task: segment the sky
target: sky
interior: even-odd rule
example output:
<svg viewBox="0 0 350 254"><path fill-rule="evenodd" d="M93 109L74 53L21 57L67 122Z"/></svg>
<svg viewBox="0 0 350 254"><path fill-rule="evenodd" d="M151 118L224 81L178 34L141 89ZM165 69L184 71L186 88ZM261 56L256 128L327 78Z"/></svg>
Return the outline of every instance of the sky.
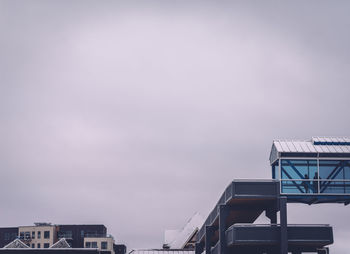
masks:
<svg viewBox="0 0 350 254"><path fill-rule="evenodd" d="M125 243L129 248L160 248L164 238L164 230L181 228L194 213L200 212L205 218L231 180L245 178L272 178L268 159L273 139L309 139L313 136L349 136L350 80L350 3L346 1L227 1L161 0L137 1L0 0L0 226L30 225L40 220L57 224L80 223L104 223L118 243ZM288 209L289 223L324 223L333 225L335 244L330 247L333 253L346 254L350 235L349 207L341 205L290 205Z"/></svg>

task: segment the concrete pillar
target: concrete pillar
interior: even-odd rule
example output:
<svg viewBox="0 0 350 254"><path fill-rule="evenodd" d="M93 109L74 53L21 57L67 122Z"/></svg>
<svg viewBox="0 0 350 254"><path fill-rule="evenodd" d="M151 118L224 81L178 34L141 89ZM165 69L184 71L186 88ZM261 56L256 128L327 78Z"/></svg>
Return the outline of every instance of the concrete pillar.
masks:
<svg viewBox="0 0 350 254"><path fill-rule="evenodd" d="M227 250L226 243L226 238L225 234L226 228L226 222L228 214L228 210L226 206L224 205L220 205L219 208L219 253L221 254L225 254L227 253L226 248Z"/></svg>
<svg viewBox="0 0 350 254"><path fill-rule="evenodd" d="M288 243L287 224L287 198L285 197L281 197L279 198L280 222L280 254L288 254Z"/></svg>
<svg viewBox="0 0 350 254"><path fill-rule="evenodd" d="M211 248L212 246L211 241L214 231L212 226L206 226L205 229L205 248L206 254L210 254L211 252Z"/></svg>

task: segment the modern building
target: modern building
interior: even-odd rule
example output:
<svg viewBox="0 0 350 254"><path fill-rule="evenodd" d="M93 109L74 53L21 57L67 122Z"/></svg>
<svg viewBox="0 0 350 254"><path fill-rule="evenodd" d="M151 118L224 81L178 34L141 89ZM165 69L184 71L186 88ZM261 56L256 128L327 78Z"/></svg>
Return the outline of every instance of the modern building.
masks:
<svg viewBox="0 0 350 254"><path fill-rule="evenodd" d="M270 155L270 163L272 167L272 178L280 181L280 190L281 194L288 194L288 198L290 202L294 199L297 202L314 203L337 202L346 203L350 202L350 138L333 138L315 137L310 140L305 141L291 140L274 140Z"/></svg>
<svg viewBox="0 0 350 254"><path fill-rule="evenodd" d="M72 248L84 248L84 241L85 237L89 237L94 236L99 237L103 237L107 235L107 229L104 225L100 224L78 224L74 225L67 224L69 225L57 225L57 229L58 239L65 238Z"/></svg>
<svg viewBox="0 0 350 254"><path fill-rule="evenodd" d="M0 248L1 248L8 244L17 238L19 235L18 227L3 227L5 228L0 228Z"/></svg>
<svg viewBox="0 0 350 254"><path fill-rule="evenodd" d="M259 254L285 254L289 253L296 254L311 252L316 253L329 253L329 245L333 243L333 232L332 227L326 224L318 225L308 225L296 224L292 225L287 223L287 203L304 203L308 204L331 203L340 203L346 205L350 204L350 138L325 138L316 137L306 141L286 140L275 140L270 153L270 161L272 168L272 180L235 180L229 184L212 211L208 216L197 235L195 254L218 254L240 253ZM259 225L254 223L259 216L264 213L269 220L271 224Z"/></svg>

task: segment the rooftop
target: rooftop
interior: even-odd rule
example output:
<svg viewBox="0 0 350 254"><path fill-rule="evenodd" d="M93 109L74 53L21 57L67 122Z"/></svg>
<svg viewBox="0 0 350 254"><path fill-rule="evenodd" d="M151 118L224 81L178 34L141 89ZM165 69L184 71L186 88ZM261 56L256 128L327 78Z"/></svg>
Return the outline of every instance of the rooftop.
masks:
<svg viewBox="0 0 350 254"><path fill-rule="evenodd" d="M311 140L274 140L272 146L270 157L270 162L271 164L275 161L280 157L282 153L293 154L309 154L317 156L320 154L327 154L331 156L336 155L347 157L350 157L350 137L312 137Z"/></svg>

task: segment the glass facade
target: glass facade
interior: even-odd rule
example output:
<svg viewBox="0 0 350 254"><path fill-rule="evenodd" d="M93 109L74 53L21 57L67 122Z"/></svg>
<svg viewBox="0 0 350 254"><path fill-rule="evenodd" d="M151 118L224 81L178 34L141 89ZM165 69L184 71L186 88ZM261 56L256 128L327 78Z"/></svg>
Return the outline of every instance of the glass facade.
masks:
<svg viewBox="0 0 350 254"><path fill-rule="evenodd" d="M281 175L281 193L292 194L350 194L350 160L308 159L281 159L279 163L275 163L272 167L273 178L278 180Z"/></svg>

